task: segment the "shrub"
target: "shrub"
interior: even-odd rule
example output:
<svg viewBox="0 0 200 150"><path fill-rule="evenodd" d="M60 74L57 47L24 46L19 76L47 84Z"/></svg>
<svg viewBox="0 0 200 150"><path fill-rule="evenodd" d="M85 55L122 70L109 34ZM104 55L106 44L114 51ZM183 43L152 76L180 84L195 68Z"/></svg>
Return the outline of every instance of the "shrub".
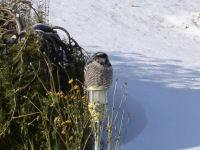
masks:
<svg viewBox="0 0 200 150"><path fill-rule="evenodd" d="M83 93L83 68L86 61L86 57L83 53L82 49L74 39L70 37L70 36L66 30L60 27L53 27L49 33L36 32L33 27L25 30L25 32L21 30L17 31L19 27L16 20L11 21L16 14L8 9L8 6L1 5L0 13L2 14L0 25L1 25L0 50L0 135L0 149L16 149L60 149L90 149L89 140L91 130L89 127L89 115L87 107L87 97ZM68 43L61 40L54 29L60 29L67 33ZM10 40L14 34L17 37L11 43ZM68 83L71 77L75 78L73 82ZM26 4L32 8L29 2L23 4ZM34 16L30 16L30 20ZM4 20L8 17L8 21Z"/></svg>

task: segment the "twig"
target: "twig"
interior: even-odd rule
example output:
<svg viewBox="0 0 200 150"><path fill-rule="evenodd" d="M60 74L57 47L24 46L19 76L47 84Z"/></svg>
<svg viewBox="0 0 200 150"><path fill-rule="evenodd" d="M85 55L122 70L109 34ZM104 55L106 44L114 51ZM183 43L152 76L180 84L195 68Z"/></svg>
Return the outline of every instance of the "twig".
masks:
<svg viewBox="0 0 200 150"><path fill-rule="evenodd" d="M14 102L14 108L11 116L11 120L13 120L16 107L16 95L14 93L14 100L13 98Z"/></svg>
<svg viewBox="0 0 200 150"><path fill-rule="evenodd" d="M20 34L22 30L22 24L21 26L20 22L12 11L8 9L3 8L2 11L4 11L11 15L12 17L12 18L16 24L16 29L18 34Z"/></svg>
<svg viewBox="0 0 200 150"><path fill-rule="evenodd" d="M125 113L123 109L121 123L120 124L120 128L118 134L116 138L115 150L117 150L118 146L119 146L119 142L121 134L124 121L124 115Z"/></svg>
<svg viewBox="0 0 200 150"><path fill-rule="evenodd" d="M69 32L64 28L59 26L54 26L50 28L55 29L59 29L65 32L69 40L69 43L71 38Z"/></svg>
<svg viewBox="0 0 200 150"><path fill-rule="evenodd" d="M14 33L16 31L12 30L8 30L6 31L1 34L0 35L0 39L4 39L2 38L7 34Z"/></svg>
<svg viewBox="0 0 200 150"><path fill-rule="evenodd" d="M115 106L115 99L117 87L117 83L118 79L116 79L116 82L114 90L113 99L112 111L111 120L111 125L112 127L113 118Z"/></svg>
<svg viewBox="0 0 200 150"><path fill-rule="evenodd" d="M11 117L14 119L17 119L25 117L30 116L37 114L41 114L41 112L34 112L36 113L32 113L28 114L15 117Z"/></svg>
<svg viewBox="0 0 200 150"><path fill-rule="evenodd" d="M83 150L85 150L87 143L92 133L92 129L89 134L84 143Z"/></svg>
<svg viewBox="0 0 200 150"><path fill-rule="evenodd" d="M4 24L0 26L0 28L4 28L8 25L13 22L15 22L15 20L13 19L9 19L11 20L7 20Z"/></svg>
<svg viewBox="0 0 200 150"><path fill-rule="evenodd" d="M43 112L31 101L28 97L24 96L23 98L27 99L41 114Z"/></svg>
<svg viewBox="0 0 200 150"><path fill-rule="evenodd" d="M34 72L34 73L38 79L40 83L41 83L43 87L46 91L47 93L48 91L46 87L43 83L42 81L35 70L35 69L31 62L30 63L30 64Z"/></svg>

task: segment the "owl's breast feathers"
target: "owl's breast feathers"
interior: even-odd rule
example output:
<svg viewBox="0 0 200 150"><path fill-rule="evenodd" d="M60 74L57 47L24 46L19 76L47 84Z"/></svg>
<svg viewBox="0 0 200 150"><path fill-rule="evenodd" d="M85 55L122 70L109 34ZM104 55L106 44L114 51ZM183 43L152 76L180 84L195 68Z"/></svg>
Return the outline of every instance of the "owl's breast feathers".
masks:
<svg viewBox="0 0 200 150"><path fill-rule="evenodd" d="M85 75L84 73L85 79L85 83L84 81L86 88L93 86L91 87L96 87L103 86L107 89L110 88L110 87L112 83L113 72L112 65L110 63L107 65L103 65L95 61L90 61L85 67Z"/></svg>

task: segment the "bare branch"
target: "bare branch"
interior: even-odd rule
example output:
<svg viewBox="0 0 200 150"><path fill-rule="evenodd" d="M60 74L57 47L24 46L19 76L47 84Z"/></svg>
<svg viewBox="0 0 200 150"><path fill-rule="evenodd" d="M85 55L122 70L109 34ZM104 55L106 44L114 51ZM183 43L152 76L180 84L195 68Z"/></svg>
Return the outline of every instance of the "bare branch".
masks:
<svg viewBox="0 0 200 150"><path fill-rule="evenodd" d="M13 19L10 20L7 20L4 24L0 26L0 28L4 28L10 24L11 23L16 21Z"/></svg>
<svg viewBox="0 0 200 150"><path fill-rule="evenodd" d="M19 20L11 10L7 9L2 9L2 11L4 11L8 13L8 14L12 16L12 18L16 24L16 29L18 34L20 34L22 29L22 25L21 25Z"/></svg>
<svg viewBox="0 0 200 150"><path fill-rule="evenodd" d="M14 6L11 6L11 10L15 9L13 8L17 6L17 4L21 4L20 3L28 5L35 13L38 17L39 16L35 8L33 7L31 2L29 1L24 0L21 0L17 1L17 2L12 5Z"/></svg>
<svg viewBox="0 0 200 150"><path fill-rule="evenodd" d="M64 28L59 26L53 26L52 29L59 29L65 32L69 40L71 39L69 32Z"/></svg>
<svg viewBox="0 0 200 150"><path fill-rule="evenodd" d="M7 34L14 33L16 31L12 30L8 30L6 31L1 34L0 35L0 39L1 39Z"/></svg>

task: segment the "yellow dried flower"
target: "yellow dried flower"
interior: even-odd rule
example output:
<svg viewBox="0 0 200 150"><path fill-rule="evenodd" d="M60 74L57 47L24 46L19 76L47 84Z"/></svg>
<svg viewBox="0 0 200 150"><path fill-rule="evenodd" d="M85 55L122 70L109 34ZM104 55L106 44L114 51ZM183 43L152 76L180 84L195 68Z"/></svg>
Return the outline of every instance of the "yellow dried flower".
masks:
<svg viewBox="0 0 200 150"><path fill-rule="evenodd" d="M61 126L64 126L66 123L67 122L63 122L62 121Z"/></svg>
<svg viewBox="0 0 200 150"><path fill-rule="evenodd" d="M94 108L93 107L89 107L89 109L93 110Z"/></svg>
<svg viewBox="0 0 200 150"><path fill-rule="evenodd" d="M58 96L62 98L64 97L64 93L61 91L57 93L56 92L56 96Z"/></svg>
<svg viewBox="0 0 200 150"><path fill-rule="evenodd" d="M67 131L63 130L62 129L61 134L66 134L66 132Z"/></svg>
<svg viewBox="0 0 200 150"><path fill-rule="evenodd" d="M92 125L87 126L90 128L92 128Z"/></svg>
<svg viewBox="0 0 200 150"><path fill-rule="evenodd" d="M92 104L95 105L96 103L97 102L93 101Z"/></svg>
<svg viewBox="0 0 200 150"><path fill-rule="evenodd" d="M80 93L80 90L77 90L77 93Z"/></svg>
<svg viewBox="0 0 200 150"><path fill-rule="evenodd" d="M68 104L68 107L72 107L72 104Z"/></svg>
<svg viewBox="0 0 200 150"><path fill-rule="evenodd" d="M73 78L68 81L69 84L73 83Z"/></svg>
<svg viewBox="0 0 200 150"><path fill-rule="evenodd" d="M77 86L76 84L74 87L75 90L79 88L78 84Z"/></svg>
<svg viewBox="0 0 200 150"><path fill-rule="evenodd" d="M88 98L87 95L85 95L81 97L83 98L81 99L87 99Z"/></svg>
<svg viewBox="0 0 200 150"><path fill-rule="evenodd" d="M46 94L47 96L51 94L51 92L47 92Z"/></svg>
<svg viewBox="0 0 200 150"><path fill-rule="evenodd" d="M96 115L97 118L101 118L100 117L99 113L98 115Z"/></svg>
<svg viewBox="0 0 200 150"><path fill-rule="evenodd" d="M74 137L72 136L70 136L69 140L72 141Z"/></svg>
<svg viewBox="0 0 200 150"><path fill-rule="evenodd" d="M53 92L49 92L49 96L50 95L56 94Z"/></svg>
<svg viewBox="0 0 200 150"><path fill-rule="evenodd" d="M72 94L71 99L74 99L76 97L73 95Z"/></svg>
<svg viewBox="0 0 200 150"><path fill-rule="evenodd" d="M54 124L56 124L56 125L61 123L61 120L59 116L57 117L55 117L54 120Z"/></svg>
<svg viewBox="0 0 200 150"><path fill-rule="evenodd" d="M73 121L70 120L66 120L68 121L65 121L65 123L69 124Z"/></svg>

